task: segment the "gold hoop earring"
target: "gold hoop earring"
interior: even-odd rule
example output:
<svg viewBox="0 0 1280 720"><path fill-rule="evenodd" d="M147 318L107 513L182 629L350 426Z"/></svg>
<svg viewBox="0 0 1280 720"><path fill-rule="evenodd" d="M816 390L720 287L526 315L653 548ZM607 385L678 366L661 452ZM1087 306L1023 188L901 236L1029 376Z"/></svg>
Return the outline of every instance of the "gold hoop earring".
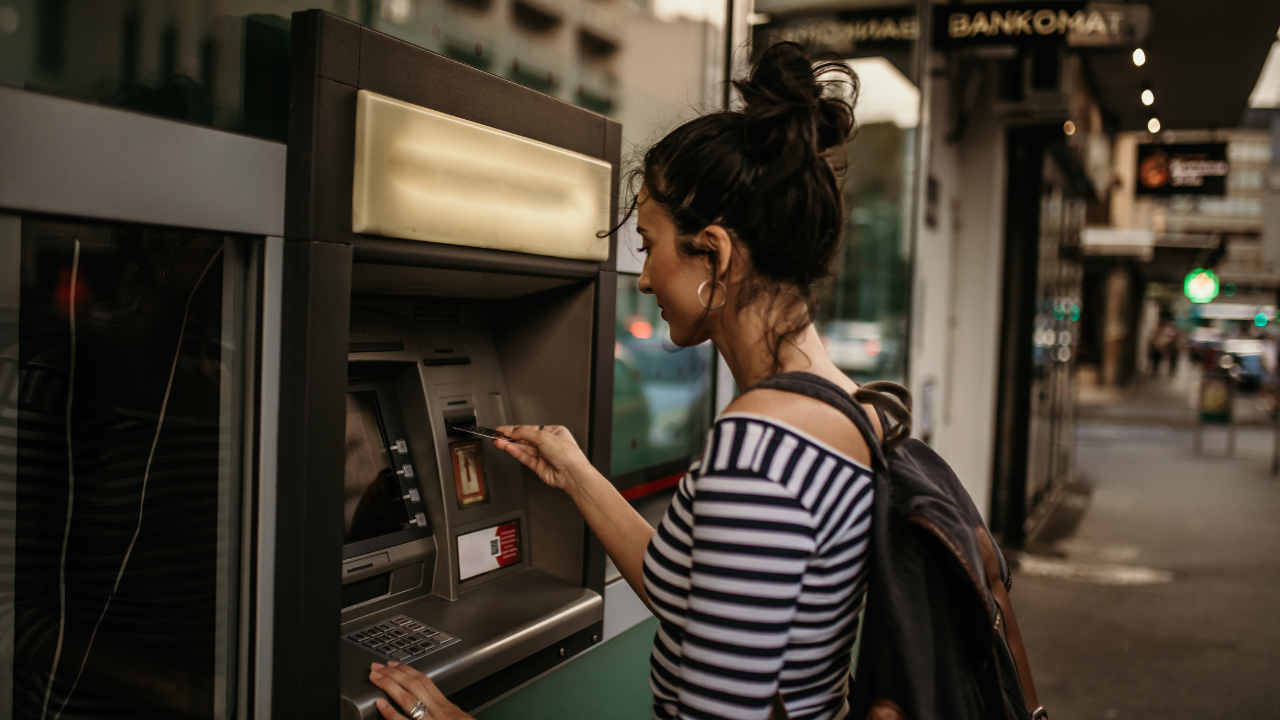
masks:
<svg viewBox="0 0 1280 720"><path fill-rule="evenodd" d="M723 294L723 299L719 305L712 307L702 300L702 291L711 281L708 280L703 282L698 288L697 295L700 303L705 308L709 310L718 310L724 307L727 300L727 288L722 281L714 281L722 288ZM714 292L714 287L713 289L712 297Z"/></svg>

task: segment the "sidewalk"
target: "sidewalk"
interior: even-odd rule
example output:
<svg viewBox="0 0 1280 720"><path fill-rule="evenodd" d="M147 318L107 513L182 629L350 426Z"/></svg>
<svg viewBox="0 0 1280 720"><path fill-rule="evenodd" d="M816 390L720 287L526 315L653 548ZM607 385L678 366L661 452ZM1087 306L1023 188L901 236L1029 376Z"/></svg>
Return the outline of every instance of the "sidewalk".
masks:
<svg viewBox="0 0 1280 720"><path fill-rule="evenodd" d="M1127 387L1119 388L1095 387L1082 382L1078 388L1077 405L1077 418L1082 422L1102 422L1121 425L1168 426L1193 426L1197 421L1196 398L1199 387L1199 371L1184 363L1174 378L1134 378ZM1273 422L1257 396L1237 396L1234 407L1237 424L1244 426L1271 426Z"/></svg>
<svg viewBox="0 0 1280 720"><path fill-rule="evenodd" d="M1055 719L1111 718L1196 719L1280 718L1280 482L1268 476L1272 437L1269 429L1240 429L1236 458L1224 458L1225 432L1206 431L1205 456L1192 455L1192 430L1163 423L1137 427L1136 421L1184 412L1154 383L1128 395L1118 406L1097 406L1093 411L1110 421L1087 420L1078 425L1078 466L1081 479L1095 486L1090 504L1076 533L1035 556L1024 556L1014 579L1012 596L1042 702Z"/></svg>

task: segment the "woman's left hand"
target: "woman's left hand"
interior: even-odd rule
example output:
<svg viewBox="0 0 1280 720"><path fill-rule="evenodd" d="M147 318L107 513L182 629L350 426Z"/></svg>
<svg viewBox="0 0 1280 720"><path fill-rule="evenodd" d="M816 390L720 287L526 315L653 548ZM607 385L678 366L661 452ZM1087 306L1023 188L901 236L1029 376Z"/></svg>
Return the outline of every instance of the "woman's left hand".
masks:
<svg viewBox="0 0 1280 720"><path fill-rule="evenodd" d="M427 676L406 665L394 661L384 665L375 662L371 666L370 681L385 692L395 703L380 698L377 702L377 709L386 720L410 720L408 713L420 702L426 712L421 716L422 720L472 720L472 716L465 713L447 699ZM403 713L396 710L398 704Z"/></svg>

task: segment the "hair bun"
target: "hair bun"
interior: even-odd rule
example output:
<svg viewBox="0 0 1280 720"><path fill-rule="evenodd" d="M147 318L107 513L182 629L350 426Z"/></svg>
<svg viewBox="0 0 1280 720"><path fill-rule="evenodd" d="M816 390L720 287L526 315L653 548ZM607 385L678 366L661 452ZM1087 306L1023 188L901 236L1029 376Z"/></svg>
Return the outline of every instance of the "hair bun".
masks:
<svg viewBox="0 0 1280 720"><path fill-rule="evenodd" d="M791 41L773 44L754 62L748 80L734 82L746 105L741 113L748 143L757 155L802 151L806 157L820 156L845 143L854 129L853 109L858 93L858 77L844 62L825 61L815 65L802 46Z"/></svg>

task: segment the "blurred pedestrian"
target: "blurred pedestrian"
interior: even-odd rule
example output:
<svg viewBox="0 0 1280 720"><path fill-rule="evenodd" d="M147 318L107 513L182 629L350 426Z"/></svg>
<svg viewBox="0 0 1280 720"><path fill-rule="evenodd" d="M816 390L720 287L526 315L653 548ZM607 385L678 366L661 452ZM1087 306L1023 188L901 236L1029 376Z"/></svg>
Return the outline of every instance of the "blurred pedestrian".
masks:
<svg viewBox="0 0 1280 720"><path fill-rule="evenodd" d="M1149 358L1151 366L1150 371L1153 378L1159 377L1161 364L1167 355L1170 359L1170 376L1176 368L1177 338L1177 329L1170 320L1163 318L1153 331L1149 343Z"/></svg>

